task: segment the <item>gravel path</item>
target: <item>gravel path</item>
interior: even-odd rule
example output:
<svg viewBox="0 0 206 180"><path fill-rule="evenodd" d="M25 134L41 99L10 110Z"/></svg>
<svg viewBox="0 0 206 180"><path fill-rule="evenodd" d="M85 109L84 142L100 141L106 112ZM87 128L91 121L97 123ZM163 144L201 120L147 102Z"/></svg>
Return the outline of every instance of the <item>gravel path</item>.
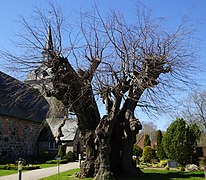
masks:
<svg viewBox="0 0 206 180"><path fill-rule="evenodd" d="M38 180L42 178L50 176L58 173L58 166L54 167L47 168L34 170L28 171L22 173L22 180ZM71 162L67 164L60 164L59 168L59 172L63 172L69 170L74 169L79 167L79 162ZM11 174L13 175L2 176L1 175L0 180L18 180L18 174Z"/></svg>

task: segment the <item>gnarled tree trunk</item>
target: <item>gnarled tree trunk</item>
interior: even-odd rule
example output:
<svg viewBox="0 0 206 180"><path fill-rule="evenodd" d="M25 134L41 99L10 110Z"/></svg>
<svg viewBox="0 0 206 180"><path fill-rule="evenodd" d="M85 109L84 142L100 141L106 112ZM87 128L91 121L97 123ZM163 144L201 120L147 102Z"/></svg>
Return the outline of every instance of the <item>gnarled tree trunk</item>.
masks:
<svg viewBox="0 0 206 180"><path fill-rule="evenodd" d="M86 158L80 169L80 171L77 176L81 178L88 177L93 177L95 172L95 161L97 156L95 150L95 145L94 141L95 137L95 130L100 120L100 116L96 102L93 94L92 87L90 81L89 73L86 73L79 74L75 71L66 58L56 57L53 62L52 67L52 72L54 76L53 81L53 88L52 92L48 92L55 97L63 103L65 107L70 107L76 115L78 120L78 126L80 130L83 137L86 150ZM86 78L85 74L88 76Z"/></svg>
<svg viewBox="0 0 206 180"><path fill-rule="evenodd" d="M139 121L133 117L134 118L128 119L126 119L124 113L120 113L119 115L112 134L111 145L112 148L110 156L111 166L111 168L116 177L125 177L125 179L128 175L129 177L134 176L138 176L142 174L142 171L138 168L136 166L132 158L133 154L133 146L136 141L136 135L142 127Z"/></svg>
<svg viewBox="0 0 206 180"><path fill-rule="evenodd" d="M111 170L110 161L110 155L111 147L110 142L111 134L114 122L114 119L113 119L108 116L104 116L96 129L96 133L98 146L98 154L99 168L96 175L94 179L97 180L113 179L114 178L113 174Z"/></svg>
<svg viewBox="0 0 206 180"><path fill-rule="evenodd" d="M95 149L95 145L94 141L95 137L95 134L93 130L86 130L82 135L84 139L84 143L86 150L86 157L85 161L81 164L80 171L77 175L78 179L79 178L93 177L95 173L95 162L97 155L96 157Z"/></svg>
<svg viewBox="0 0 206 180"><path fill-rule="evenodd" d="M135 119L131 118L132 119L126 120L125 125L125 129L124 127L125 132L125 136L123 140L122 146L121 161L121 169L122 173L127 175L130 176L134 176L141 175L142 173L142 171L138 168L137 168L135 163L132 158L133 154L133 146L136 141L136 135L139 131L141 129L141 125L140 122Z"/></svg>

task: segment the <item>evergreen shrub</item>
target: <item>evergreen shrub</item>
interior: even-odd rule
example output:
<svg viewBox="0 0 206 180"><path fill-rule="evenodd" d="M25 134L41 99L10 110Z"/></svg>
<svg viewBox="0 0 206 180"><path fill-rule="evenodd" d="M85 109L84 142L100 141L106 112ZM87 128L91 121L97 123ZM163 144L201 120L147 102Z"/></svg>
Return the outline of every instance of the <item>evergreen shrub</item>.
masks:
<svg viewBox="0 0 206 180"><path fill-rule="evenodd" d="M63 157L63 161L65 159L69 161L70 162L72 162L76 160L76 158L75 154L71 151L70 151Z"/></svg>

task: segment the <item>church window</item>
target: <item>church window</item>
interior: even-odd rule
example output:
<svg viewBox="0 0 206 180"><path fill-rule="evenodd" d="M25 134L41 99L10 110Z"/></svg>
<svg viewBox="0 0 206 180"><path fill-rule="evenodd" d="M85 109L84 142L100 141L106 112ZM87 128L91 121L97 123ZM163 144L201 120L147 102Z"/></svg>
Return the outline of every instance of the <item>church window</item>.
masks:
<svg viewBox="0 0 206 180"><path fill-rule="evenodd" d="M49 150L58 150L59 146L55 141L50 141L49 144Z"/></svg>

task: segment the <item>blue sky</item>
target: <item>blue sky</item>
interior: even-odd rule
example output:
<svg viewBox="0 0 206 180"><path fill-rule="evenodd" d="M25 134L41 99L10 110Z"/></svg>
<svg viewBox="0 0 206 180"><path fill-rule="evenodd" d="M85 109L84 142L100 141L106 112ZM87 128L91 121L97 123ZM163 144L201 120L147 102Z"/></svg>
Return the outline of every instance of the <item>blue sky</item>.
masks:
<svg viewBox="0 0 206 180"><path fill-rule="evenodd" d="M15 32L21 31L21 28L18 23L18 19L19 15L29 19L35 6L44 8L43 7L47 6L48 2L57 2L63 10L65 15L68 17L74 17L79 11L87 9L93 7L93 0L55 0L49 1L45 0L20 0L16 1L12 0L1 0L0 5L0 49L4 48L16 51L9 40L11 39L15 41ZM151 9L152 9L155 16L160 17L166 17L168 26L171 28L180 21L180 18L185 15L189 16L198 23L196 36L201 39L202 43L200 46L200 58L202 66L206 66L205 59L206 61L206 0L142 0L143 3ZM130 0L96 0L97 4L101 12L106 14L109 10L113 9L117 9L123 12L128 20L130 20L134 17L133 15L135 10L134 6L136 1ZM169 121L167 117L163 116L159 116L156 118L154 118L154 123L158 125L156 126L161 129L166 129ZM200 72L199 76L203 85L206 87L206 73ZM142 119L148 121L150 120L146 116L142 115ZM0 61L0 70L5 71L5 69L1 65L1 59Z"/></svg>

